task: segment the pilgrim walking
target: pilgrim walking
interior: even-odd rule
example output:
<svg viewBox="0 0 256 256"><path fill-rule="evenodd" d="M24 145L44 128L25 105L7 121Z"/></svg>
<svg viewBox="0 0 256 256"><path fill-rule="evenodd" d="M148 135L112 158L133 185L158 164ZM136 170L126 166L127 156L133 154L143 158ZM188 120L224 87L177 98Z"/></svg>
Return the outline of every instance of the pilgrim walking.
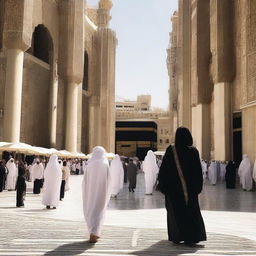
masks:
<svg viewBox="0 0 256 256"><path fill-rule="evenodd" d="M129 183L129 192L134 192L135 187L136 189L137 177L137 167L134 163L132 159L129 159L129 163L127 167L127 175Z"/></svg>
<svg viewBox="0 0 256 256"><path fill-rule="evenodd" d="M58 164L58 159L57 155L51 155L51 156L44 172L44 180L43 191L42 204L46 206L47 210L51 208L51 205L55 210L58 205L59 201L61 184L62 174L61 168L59 162Z"/></svg>
<svg viewBox="0 0 256 256"><path fill-rule="evenodd" d="M10 159L9 160L6 165L8 173L7 175L6 184L6 189L10 191L12 190L16 190L15 189L17 178L18 171L17 173L17 167L15 163L13 158L12 158Z"/></svg>
<svg viewBox="0 0 256 256"><path fill-rule="evenodd" d="M31 173L32 175L32 181L34 181L33 192L35 194L40 194L41 189L43 181L44 169L44 167L42 163L41 164L39 159L37 159L35 164L32 167Z"/></svg>
<svg viewBox="0 0 256 256"><path fill-rule="evenodd" d="M91 158L88 160L88 164L85 172L82 185L83 199L83 208L85 220L87 224L88 229L90 236L89 242L93 243L97 242L100 236L106 210L108 203L110 199L111 187L110 173L108 159L107 160L105 149L102 147L98 146L93 149Z"/></svg>
<svg viewBox="0 0 256 256"><path fill-rule="evenodd" d="M226 167L226 172L225 176L226 186L227 189L234 189L236 185L236 166L234 161L229 161Z"/></svg>
<svg viewBox="0 0 256 256"><path fill-rule="evenodd" d="M67 191L69 189L69 185L68 182L70 173L70 169L67 165L67 161L64 160L63 162L62 171L62 179L60 193L60 200L62 201L63 197L64 199L65 191Z"/></svg>
<svg viewBox="0 0 256 256"><path fill-rule="evenodd" d="M251 191L253 186L252 171L252 167L249 159L247 155L245 155L247 154L243 155L243 159L239 166L238 173L238 174L240 178L240 183L244 191Z"/></svg>
<svg viewBox="0 0 256 256"><path fill-rule="evenodd" d="M16 207L24 207L24 200L26 193L26 187L25 172L25 168L23 164L24 163L19 163L18 168L18 176L16 186Z"/></svg>
<svg viewBox="0 0 256 256"><path fill-rule="evenodd" d="M111 195L116 198L118 194L123 187L124 179L124 171L122 163L120 158L119 155L115 155L115 156L111 162L110 168L111 182Z"/></svg>
<svg viewBox="0 0 256 256"><path fill-rule="evenodd" d="M2 192L4 190L5 186L6 173L6 169L4 164L4 160L0 160L0 192Z"/></svg>
<svg viewBox="0 0 256 256"><path fill-rule="evenodd" d="M193 145L193 139L189 130L184 127L179 127L176 132L175 139L175 144L168 147L164 156L160 169L158 178L159 182L158 186L160 191L165 195L165 200L167 215L168 236L170 241L177 243L183 241L187 244L194 244L206 240L206 235L204 223L201 214L198 200L198 196L202 190L203 181L201 164L198 151Z"/></svg>
<svg viewBox="0 0 256 256"><path fill-rule="evenodd" d="M157 176L159 169L156 161L156 157L152 150L148 150L147 154L143 163L143 171L145 174L145 194L148 195L152 195L154 186L156 182Z"/></svg>

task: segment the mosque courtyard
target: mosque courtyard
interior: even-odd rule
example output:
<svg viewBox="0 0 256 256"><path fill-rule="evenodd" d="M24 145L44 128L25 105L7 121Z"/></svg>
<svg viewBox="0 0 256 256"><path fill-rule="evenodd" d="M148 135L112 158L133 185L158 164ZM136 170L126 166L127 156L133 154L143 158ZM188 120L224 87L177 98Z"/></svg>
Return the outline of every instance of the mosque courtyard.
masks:
<svg viewBox="0 0 256 256"><path fill-rule="evenodd" d="M199 198L207 232L208 240L195 247L189 247L182 244L176 245L167 241L166 216L164 205L164 198L159 192L155 192L153 196L144 196L144 175L139 173L136 193L129 193L127 184L116 199L111 199L107 213L101 239L94 245L87 243L88 236L85 223L83 218L81 188L82 176L71 176L70 181L71 189L65 195L64 199L56 210L46 210L41 203L41 195L33 195L29 183L25 203L25 208L15 208L15 192L0 192L0 255L28 256L33 255L64 255L68 256L77 255L110 255L176 255L199 255L203 256L218 255L256 255L256 192L245 192L238 188L234 190L226 190L224 183L214 186L205 184L203 192Z"/></svg>

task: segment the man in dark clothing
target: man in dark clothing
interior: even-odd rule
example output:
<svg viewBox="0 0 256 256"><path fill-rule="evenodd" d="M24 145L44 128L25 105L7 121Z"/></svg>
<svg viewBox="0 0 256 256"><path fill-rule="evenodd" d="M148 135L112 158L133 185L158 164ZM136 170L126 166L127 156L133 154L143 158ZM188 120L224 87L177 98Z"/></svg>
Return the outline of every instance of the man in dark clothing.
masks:
<svg viewBox="0 0 256 256"><path fill-rule="evenodd" d="M226 188L230 189L234 189L236 185L236 166L234 161L229 161L227 166L226 167L226 172L225 176L226 184Z"/></svg>
<svg viewBox="0 0 256 256"><path fill-rule="evenodd" d="M183 241L187 244L194 244L206 240L206 235L204 223L201 214L198 199L198 194L201 192L203 183L202 171L199 154L196 148L192 146L193 142L193 139L189 130L184 127L177 128L175 139L175 144L168 147L164 156L160 169L158 179L159 183L158 188L165 196L167 215L168 236L170 241L177 243Z"/></svg>
<svg viewBox="0 0 256 256"><path fill-rule="evenodd" d="M6 168L4 162L4 160L1 160L0 163L0 192L2 192L4 190L6 177Z"/></svg>
<svg viewBox="0 0 256 256"><path fill-rule="evenodd" d="M127 174L129 182L129 192L134 192L135 187L136 189L137 173L137 166L134 164L132 159L129 159L129 163L127 167Z"/></svg>
<svg viewBox="0 0 256 256"><path fill-rule="evenodd" d="M18 176L16 186L16 207L24 207L24 199L26 192L25 172L25 169L23 164L21 163L19 163L18 172Z"/></svg>

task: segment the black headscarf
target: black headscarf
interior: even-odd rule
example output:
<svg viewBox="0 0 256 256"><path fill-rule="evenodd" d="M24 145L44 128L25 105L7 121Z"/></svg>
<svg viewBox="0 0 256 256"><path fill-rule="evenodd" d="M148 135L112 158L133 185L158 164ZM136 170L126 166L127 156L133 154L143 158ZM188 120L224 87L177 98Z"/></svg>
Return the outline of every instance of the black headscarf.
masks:
<svg viewBox="0 0 256 256"><path fill-rule="evenodd" d="M175 136L175 146L178 148L182 148L186 147L194 145L193 144L193 139L191 134L188 128L184 127L180 127L178 128L177 128Z"/></svg>

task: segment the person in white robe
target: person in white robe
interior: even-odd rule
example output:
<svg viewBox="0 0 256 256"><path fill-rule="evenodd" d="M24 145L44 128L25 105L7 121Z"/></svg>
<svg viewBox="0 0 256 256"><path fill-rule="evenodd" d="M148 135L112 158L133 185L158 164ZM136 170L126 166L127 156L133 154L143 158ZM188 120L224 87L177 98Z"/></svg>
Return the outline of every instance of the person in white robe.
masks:
<svg viewBox="0 0 256 256"><path fill-rule="evenodd" d="M207 162L205 160L201 160L202 171L203 177L204 183L207 177Z"/></svg>
<svg viewBox="0 0 256 256"><path fill-rule="evenodd" d="M221 162L220 165L220 177L222 183L225 179L226 169L227 163L225 162Z"/></svg>
<svg viewBox="0 0 256 256"><path fill-rule="evenodd" d="M253 179L255 183L256 181L256 161L255 159L253 170Z"/></svg>
<svg viewBox="0 0 256 256"><path fill-rule="evenodd" d="M213 160L210 164L210 166L208 168L208 178L210 182L211 185L216 185L217 181L217 163L214 161Z"/></svg>
<svg viewBox="0 0 256 256"><path fill-rule="evenodd" d="M8 172L6 182L6 189L10 191L15 190L16 183L17 179L18 173L17 167L13 158L10 158L7 163L6 166Z"/></svg>
<svg viewBox="0 0 256 256"><path fill-rule="evenodd" d="M44 172L44 180L43 191L42 204L46 206L47 209L50 209L51 205L54 209L58 206L59 202L60 192L62 177L62 172L59 162L58 164L58 159L57 155L53 154L51 156Z"/></svg>
<svg viewBox="0 0 256 256"><path fill-rule="evenodd" d="M111 187L111 180L109 166L108 161L104 147L96 146L93 150L91 158L88 160L88 164L85 172L82 185L83 203L83 208L85 220L87 224L88 229L90 236L89 242L96 243L101 233L101 228L103 224L106 209L110 199Z"/></svg>
<svg viewBox="0 0 256 256"><path fill-rule="evenodd" d="M145 194L148 195L152 195L154 186L156 182L158 171L159 173L159 169L156 161L156 157L152 150L150 150L148 151L143 163L143 171L145 174Z"/></svg>
<svg viewBox="0 0 256 256"><path fill-rule="evenodd" d="M120 158L119 155L115 155L115 156L111 162L110 166L111 184L112 182L111 189L111 195L116 198L118 194L123 187L124 179L124 171L122 163Z"/></svg>
<svg viewBox="0 0 256 256"><path fill-rule="evenodd" d="M242 186L243 190L248 191L252 190L253 185L252 172L252 167L249 159L247 155L243 155L243 159L239 166L238 173L238 174L240 178L240 183Z"/></svg>
<svg viewBox="0 0 256 256"><path fill-rule="evenodd" d="M39 159L38 158L36 162L32 167L32 181L34 182L33 191L34 194L40 194L40 191L42 186L42 182L44 171L44 167L42 163L41 164Z"/></svg>

